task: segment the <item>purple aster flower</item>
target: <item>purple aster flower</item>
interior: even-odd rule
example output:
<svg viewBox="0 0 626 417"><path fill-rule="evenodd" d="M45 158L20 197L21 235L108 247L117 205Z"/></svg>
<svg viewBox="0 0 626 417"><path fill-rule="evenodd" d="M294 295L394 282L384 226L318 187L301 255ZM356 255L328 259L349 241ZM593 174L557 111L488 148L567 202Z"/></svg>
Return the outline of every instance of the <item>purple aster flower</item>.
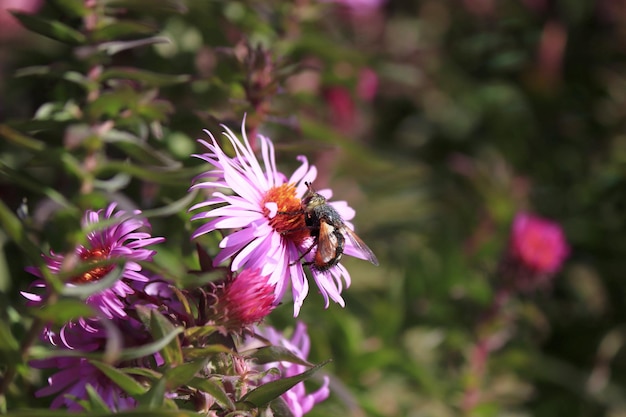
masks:
<svg viewBox="0 0 626 417"><path fill-rule="evenodd" d="M318 403L323 401L329 397L329 380L328 376L324 376L322 386L317 390L311 393L307 393L304 382L300 382L282 395L282 397L295 417L301 417L308 412ZM257 329L257 333L267 339L272 345L286 348L296 356L303 360L307 360L310 348L310 340L307 331L306 325L302 322L298 322L290 339L285 338L282 333L271 327L265 327ZM260 382L263 383L282 378L291 377L303 373L308 369L306 366L289 362L283 361L265 364L264 369L276 368L280 370L280 376L273 374L269 374Z"/></svg>
<svg viewBox="0 0 626 417"><path fill-rule="evenodd" d="M96 228L87 234L87 244L76 247L74 254L65 256L51 251L49 256L44 256L48 268L55 274L72 268L78 262L94 262L110 259L123 259L125 263L122 275L111 287L87 297L86 303L97 309L107 318L127 317L122 299L135 292L128 283L135 281L144 282L150 280L142 271L139 261L151 261L155 251L144 247L163 242L164 238L160 237L152 238L150 234L150 223L144 218L139 217L141 211L135 210L130 216L123 210L115 211L117 204L111 203L105 210L87 211L83 219L83 227ZM103 266L98 266L93 269L69 279L65 285L75 286L98 281L114 269L114 264ZM44 297L38 293L22 292L22 295L30 301L30 305L41 305ZM31 284L32 288L47 290L47 284L43 279L39 279ZM101 220L118 220L114 224L100 228L96 226ZM34 267L28 267L27 271L40 278L42 277L41 271Z"/></svg>
<svg viewBox="0 0 626 417"><path fill-rule="evenodd" d="M64 407L71 411L83 411L83 407L77 401L88 399L86 386L90 384L111 410L116 411L130 409L136 407L136 400L131 397L96 367L90 363L87 359L78 357L56 357L29 362L33 367L41 369L55 368L60 370L48 378L49 385L35 392L36 398L58 394L49 407L53 409Z"/></svg>
<svg viewBox="0 0 626 417"><path fill-rule="evenodd" d="M308 291L308 283L301 260L301 254L306 252L314 244L301 212L301 200L307 189L306 182L312 182L317 174L316 168L309 165L304 155L297 158L302 164L289 178L277 170L273 145L269 138L259 135L261 160L257 159L246 135L244 119L241 141L229 128L224 126L224 134L234 149L236 157L229 157L209 131L210 141L198 140L209 150L206 154L193 155L211 164L212 169L196 178L191 189L201 188L210 192L210 198L194 206L190 210L207 209L193 216L192 220L213 219L197 229L192 237L197 237L215 230L225 230L229 232L220 243L221 252L214 258L214 266L228 259L232 257L231 270L235 271L243 268L261 271L261 275L269 276L269 284L275 286L276 300L280 300L291 282L294 305L294 315L297 316ZM312 275L328 307L330 298L344 307L344 301L341 295L342 287L350 285L350 274L339 264L325 271L311 270ZM334 207L344 221L352 219L355 213L344 201L327 203ZM353 256L364 257L347 239L343 253ZM311 250L303 259L308 262L313 258L315 250ZM318 194L331 198L331 190L320 190ZM352 230L352 224L346 223Z"/></svg>

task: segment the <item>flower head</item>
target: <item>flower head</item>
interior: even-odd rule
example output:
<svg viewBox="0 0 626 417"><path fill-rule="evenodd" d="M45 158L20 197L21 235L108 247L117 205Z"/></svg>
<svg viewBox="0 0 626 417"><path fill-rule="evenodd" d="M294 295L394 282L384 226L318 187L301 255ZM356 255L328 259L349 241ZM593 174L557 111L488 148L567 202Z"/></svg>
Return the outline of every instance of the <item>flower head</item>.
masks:
<svg viewBox="0 0 626 417"><path fill-rule="evenodd" d="M300 382L287 391L282 396L295 417L301 417L312 409L314 405L327 399L329 395L329 380L327 376L324 376L322 386L317 390L311 393L307 393L304 382ZM301 359L306 360L308 356L310 348L310 340L307 331L306 325L302 322L298 322L290 339L285 338L283 334L271 327L265 327L257 329L257 333L264 337L273 345L283 347L287 349ZM308 369L306 366L290 362L283 361L270 363L264 365L264 369L278 368L281 374L280 376L269 374L260 382L268 382L275 379L291 377L303 373Z"/></svg>
<svg viewBox="0 0 626 417"><path fill-rule="evenodd" d="M44 256L48 268L54 275L70 269L80 262L86 263L119 259L124 261L124 268L120 278L110 287L87 297L86 302L108 318L127 317L122 300L134 291L129 284L134 281L144 282L150 280L142 271L142 267L138 262L151 260L155 252L144 247L163 242L165 238L159 237L153 238L148 232L150 226L147 220L137 216L141 213L138 209L130 215L122 210L116 211L116 204L112 203L104 210L86 212L82 222L83 227L93 229L86 234L86 244L77 246L73 254L65 256L51 251L49 256ZM64 285L68 286L76 286L95 282L103 278L115 268L114 264L103 266L98 264L88 271L70 278ZM22 291L22 295L30 301L32 306L42 304L43 297L39 294ZM47 289L47 283L42 279L38 279L30 287ZM35 267L27 267L28 271L41 278L43 273ZM114 223L98 229L98 223L105 219Z"/></svg>
<svg viewBox="0 0 626 417"><path fill-rule="evenodd" d="M216 301L212 308L216 316L216 323L223 326L228 330L242 330L263 320L276 306L275 299L274 286L268 283L268 277L261 275L259 270L253 270L245 269L235 277L229 278L223 283L217 285L214 294Z"/></svg>
<svg viewBox="0 0 626 417"><path fill-rule="evenodd" d="M569 252L569 248L562 229L557 223L528 213L518 213L513 221L508 252L503 266L513 286L520 290L531 290L549 283L551 278L561 267Z"/></svg>
<svg viewBox="0 0 626 417"><path fill-rule="evenodd" d="M260 275L269 276L268 283L275 286L276 300L280 300L291 282L294 305L294 315L297 315L308 292L308 284L301 261L301 254L311 248L313 240L304 221L301 200L307 189L306 182L312 182L317 174L316 168L310 165L304 156L298 157L301 165L289 178L277 170L273 145L269 138L259 135L261 161L256 158L242 124L242 139L238 138L231 130L225 127L224 134L235 151L235 157L229 157L209 132L210 141L198 141L208 149L208 153L193 155L211 164L212 168L195 179L192 189L201 188L211 193L205 201L194 206L191 210L203 209L207 210L193 216L192 220L213 219L195 230L193 238L218 229L230 231L220 243L221 252L214 259L215 266L232 257L230 268L234 271L241 269L260 270ZM324 272L312 270L312 275L328 306L330 298L343 306L342 287L350 285L350 275L340 263ZM344 202L329 202L344 220L350 220L355 212ZM344 253L354 256L362 257L350 242L346 242ZM319 190L320 194L327 198L331 197L329 190ZM308 262L314 255L314 249L303 258Z"/></svg>

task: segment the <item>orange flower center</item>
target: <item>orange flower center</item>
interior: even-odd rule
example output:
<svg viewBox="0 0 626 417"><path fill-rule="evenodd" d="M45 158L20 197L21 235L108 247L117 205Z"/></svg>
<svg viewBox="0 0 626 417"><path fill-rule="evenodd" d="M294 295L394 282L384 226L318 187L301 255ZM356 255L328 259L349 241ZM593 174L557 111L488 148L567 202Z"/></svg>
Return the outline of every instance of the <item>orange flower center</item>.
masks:
<svg viewBox="0 0 626 417"><path fill-rule="evenodd" d="M277 204L278 212L273 218L269 218L270 211L264 207L263 212L268 219L272 228L286 238L297 243L301 243L306 238L310 236L309 230L306 226L300 198L296 198L296 189L294 184L284 184L268 190L262 202L263 205L269 202L273 202Z"/></svg>
<svg viewBox="0 0 626 417"><path fill-rule="evenodd" d="M93 282L100 280L114 268L114 265L106 265L97 267L73 278L69 281L76 284L81 284ZM107 259L109 254L109 249L94 249L92 250L86 250L80 254L80 258L87 263L91 262L92 263L102 260Z"/></svg>

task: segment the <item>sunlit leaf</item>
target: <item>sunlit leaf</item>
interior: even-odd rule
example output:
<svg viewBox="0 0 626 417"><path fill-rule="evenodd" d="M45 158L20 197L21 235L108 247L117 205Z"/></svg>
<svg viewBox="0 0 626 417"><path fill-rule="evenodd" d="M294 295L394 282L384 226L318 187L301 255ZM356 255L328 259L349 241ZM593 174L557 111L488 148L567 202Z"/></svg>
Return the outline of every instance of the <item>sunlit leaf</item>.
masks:
<svg viewBox="0 0 626 417"><path fill-rule="evenodd" d="M163 37L151 37L138 40L120 41L114 41L101 43L97 47L98 50L107 54L108 55L113 55L126 50L157 44L165 43L169 43L171 41L167 38Z"/></svg>
<svg viewBox="0 0 626 417"><path fill-rule="evenodd" d="M183 354L186 359L190 360L201 359L213 356L217 353L229 353L233 350L221 344L212 344L207 346L203 347L192 348L188 347L183 348Z"/></svg>
<svg viewBox="0 0 626 417"><path fill-rule="evenodd" d="M86 37L80 32L56 20L49 20L37 15L33 15L16 11L11 11L11 14L20 21L22 25L32 31L42 35L59 41L65 43L73 45L80 45L86 42Z"/></svg>
<svg viewBox="0 0 626 417"><path fill-rule="evenodd" d="M298 383L303 381L309 378L322 367L331 361L329 360L313 367L302 373L291 377L271 381L260 386L249 392L240 399L240 402L250 404L255 407L260 407L264 406L290 389Z"/></svg>

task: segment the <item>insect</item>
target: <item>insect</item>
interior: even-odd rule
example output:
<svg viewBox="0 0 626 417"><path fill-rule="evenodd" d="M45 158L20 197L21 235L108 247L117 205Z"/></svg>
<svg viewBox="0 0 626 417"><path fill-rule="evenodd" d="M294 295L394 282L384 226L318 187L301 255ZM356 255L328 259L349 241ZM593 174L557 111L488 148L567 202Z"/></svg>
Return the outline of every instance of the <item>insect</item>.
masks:
<svg viewBox="0 0 626 417"><path fill-rule="evenodd" d="M313 244L300 256L299 261L316 246L316 251L313 260L303 264L310 265L318 271L326 271L339 263L344 251L346 236L353 245L364 257L374 265L378 265L378 260L372 251L351 229L347 227L339 214L327 201L325 197L315 191L310 182L305 182L308 189L302 199L302 212L305 218L305 224L310 231L310 235L314 238Z"/></svg>

